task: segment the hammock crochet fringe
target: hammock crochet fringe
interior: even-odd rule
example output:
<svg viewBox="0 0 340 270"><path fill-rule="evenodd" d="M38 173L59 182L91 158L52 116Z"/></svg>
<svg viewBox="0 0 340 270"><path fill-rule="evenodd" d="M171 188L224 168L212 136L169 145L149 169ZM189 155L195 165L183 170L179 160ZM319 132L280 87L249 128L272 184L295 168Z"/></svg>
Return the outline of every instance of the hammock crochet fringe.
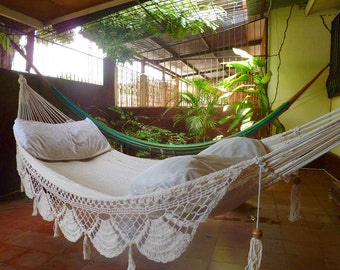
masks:
<svg viewBox="0 0 340 270"><path fill-rule="evenodd" d="M90 244L106 257L116 257L127 249L129 253L129 269L134 269L135 265L132 257L133 249L135 249L152 261L165 263L178 258L186 249L193 238L200 223L204 222L211 215L223 213L236 207L258 192L258 183L259 164L263 167L261 181L261 189L265 189L281 180L289 181L292 174L305 165L339 145L340 131L340 108L299 127L261 140L270 152L262 156L240 162L232 166L168 189L137 196L117 196L110 192L117 185L127 184L132 176L161 161L132 157L114 150L85 161L45 162L35 158L26 151L17 140L17 169L22 181L22 187L28 197L34 200L34 214L39 213L46 221L54 221L55 235L63 234L69 241L74 242L84 237L84 258L90 258ZM19 79L20 85L18 118L22 119L58 123L72 121L67 116L45 100L27 85L26 81L21 75Z"/></svg>

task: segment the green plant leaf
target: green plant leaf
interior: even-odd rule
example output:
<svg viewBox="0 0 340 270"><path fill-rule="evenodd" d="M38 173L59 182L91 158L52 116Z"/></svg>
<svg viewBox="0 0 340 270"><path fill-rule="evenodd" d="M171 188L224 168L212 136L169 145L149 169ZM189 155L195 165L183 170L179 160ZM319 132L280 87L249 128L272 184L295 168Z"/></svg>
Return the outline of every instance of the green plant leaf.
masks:
<svg viewBox="0 0 340 270"><path fill-rule="evenodd" d="M253 65L253 66L258 67L266 67L267 61L264 59L259 58L261 57L255 57L252 59Z"/></svg>
<svg viewBox="0 0 340 270"><path fill-rule="evenodd" d="M233 120L230 124L228 128L228 130L229 132L233 130L238 126L239 126L242 120L241 118L237 118Z"/></svg>
<svg viewBox="0 0 340 270"><path fill-rule="evenodd" d="M284 126L277 117L273 122L273 127L274 125L276 134L278 134L284 132L286 130Z"/></svg>
<svg viewBox="0 0 340 270"><path fill-rule="evenodd" d="M251 59L254 57L247 52L241 49L237 48L234 48L232 49L234 53L242 57L243 58Z"/></svg>
<svg viewBox="0 0 340 270"><path fill-rule="evenodd" d="M234 62L230 62L226 64L227 67L231 67L237 69L245 71L250 71L252 68L249 63L248 61L236 61Z"/></svg>
<svg viewBox="0 0 340 270"><path fill-rule="evenodd" d="M220 102L221 100L227 98L233 94L233 92L228 92L224 94L219 97Z"/></svg>
<svg viewBox="0 0 340 270"><path fill-rule="evenodd" d="M250 127L254 124L254 121L249 121L242 123L240 127L241 132L242 131Z"/></svg>
<svg viewBox="0 0 340 270"><path fill-rule="evenodd" d="M260 82L261 84L265 84L269 83L270 80L272 75L271 71L268 71L263 77Z"/></svg>

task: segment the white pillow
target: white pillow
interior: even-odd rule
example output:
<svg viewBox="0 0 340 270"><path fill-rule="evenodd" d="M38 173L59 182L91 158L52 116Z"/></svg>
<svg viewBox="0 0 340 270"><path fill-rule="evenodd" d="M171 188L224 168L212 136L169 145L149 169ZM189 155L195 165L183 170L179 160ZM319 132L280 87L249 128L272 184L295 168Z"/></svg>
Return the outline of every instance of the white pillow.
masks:
<svg viewBox="0 0 340 270"><path fill-rule="evenodd" d="M172 157L161 161L133 178L130 183L130 195L138 195L169 188L203 176L215 171L231 166L234 162L226 158L220 157L216 155L187 155L183 156Z"/></svg>
<svg viewBox="0 0 340 270"><path fill-rule="evenodd" d="M33 156L40 159L50 161L78 160L91 158L111 150L111 148L107 140L97 127L89 118L84 119L86 120L57 124L53 124L41 122L16 119L13 128L16 137L23 148Z"/></svg>
<svg viewBox="0 0 340 270"><path fill-rule="evenodd" d="M243 137L236 137L230 138L223 139L204 150L197 155L217 155L223 157L227 157L235 161L241 161L250 159L259 156L266 155L267 151L265 147L260 140Z"/></svg>
<svg viewBox="0 0 340 270"><path fill-rule="evenodd" d="M267 152L263 144L258 140L240 137L223 139L196 155L188 155L168 158L160 162L133 178L130 183L130 195L139 195L172 187L211 173L218 170L224 169L241 161L249 159L266 154Z"/></svg>

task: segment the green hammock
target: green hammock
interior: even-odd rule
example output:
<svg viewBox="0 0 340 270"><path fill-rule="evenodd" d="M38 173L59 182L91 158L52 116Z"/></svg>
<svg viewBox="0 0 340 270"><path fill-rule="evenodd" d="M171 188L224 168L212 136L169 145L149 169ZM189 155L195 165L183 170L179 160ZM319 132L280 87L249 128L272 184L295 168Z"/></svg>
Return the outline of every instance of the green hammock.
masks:
<svg viewBox="0 0 340 270"><path fill-rule="evenodd" d="M128 147L156 154L163 154L169 156L191 154L195 154L215 143L218 140L212 140L204 142L188 144L163 144L150 142L133 137L111 128L102 122L94 118L71 101L59 90L55 87L51 86L53 92L74 112L81 118L83 119L87 117L91 119L107 137L112 139ZM291 98L269 114L269 115L260 120L250 127L242 131L233 134L223 138L238 137L245 137L250 135L269 124L276 119L292 105L316 80L328 66L327 65L309 82Z"/></svg>
<svg viewBox="0 0 340 270"><path fill-rule="evenodd" d="M150 142L133 137L118 131L110 127L94 118L70 100L59 90L48 81L39 71L27 57L20 47L12 40L10 40L12 46L24 57L28 64L32 67L39 77L50 85L53 92L62 101L78 116L83 119L87 117L91 119L106 136L128 147L157 154L172 156L176 155L195 154L215 143L218 140L213 140L199 143L176 145L178 144L163 144ZM291 98L276 109L267 116L245 130L233 134L224 138L237 137L243 137L248 136L269 124L276 119L294 103L318 78L329 65L328 63L315 77L302 88Z"/></svg>
<svg viewBox="0 0 340 270"><path fill-rule="evenodd" d="M104 123L94 118L78 106L71 101L62 93L56 87L52 86L52 90L66 105L69 108L79 117L83 119L87 117L91 119L98 127L103 132L105 136L118 142L130 148L157 154L172 155L195 154L213 144L218 140L212 140L203 142L187 144L166 144L150 142L148 141L139 139L116 130L108 126ZM286 102L266 117L257 122L253 125L245 130L233 134L227 137L247 136L255 132L275 119L291 105L290 102Z"/></svg>

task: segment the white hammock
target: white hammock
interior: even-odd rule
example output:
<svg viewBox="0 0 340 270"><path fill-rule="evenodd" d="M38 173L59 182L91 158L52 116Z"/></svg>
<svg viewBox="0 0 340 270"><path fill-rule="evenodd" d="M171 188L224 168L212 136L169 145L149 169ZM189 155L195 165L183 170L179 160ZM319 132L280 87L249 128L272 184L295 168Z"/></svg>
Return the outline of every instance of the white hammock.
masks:
<svg viewBox="0 0 340 270"><path fill-rule="evenodd" d="M198 226L212 214L225 212L236 207L258 192L258 177L259 167L263 168L261 176L261 189L265 189L283 179L288 181L291 174L311 161L339 145L340 131L340 108L304 125L280 134L260 140L269 150L268 154L240 162L230 167L164 190L131 197L127 192L130 179L160 161L137 158L112 150L91 159L77 161L55 162L43 161L34 157L25 150L16 137L17 143L17 168L22 181L22 186L28 197L34 199L34 214L39 213L47 221L54 221L55 236L61 231L68 240L74 242L84 236L84 258L89 258L89 240L102 255L109 257L116 257L129 247L130 254L133 246L149 259L158 262L169 262L179 257L185 250L194 236ZM53 123L60 123L72 120L46 101L27 85L26 80L21 76L19 80L20 86L18 118ZM133 258L129 255L129 268L133 269Z"/></svg>

